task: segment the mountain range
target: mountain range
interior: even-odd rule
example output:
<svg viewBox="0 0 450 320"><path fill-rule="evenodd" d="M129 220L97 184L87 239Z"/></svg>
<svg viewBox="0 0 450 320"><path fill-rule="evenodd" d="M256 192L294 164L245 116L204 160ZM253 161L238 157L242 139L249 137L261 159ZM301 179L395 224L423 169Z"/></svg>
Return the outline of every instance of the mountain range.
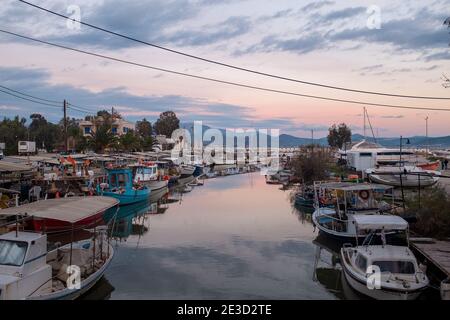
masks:
<svg viewBox="0 0 450 320"><path fill-rule="evenodd" d="M403 144L404 147L424 147L428 146L434 148L450 148L450 136L435 137L415 136L410 137L404 137ZM298 137L287 134L280 134L279 139L279 147L294 147L307 145L313 143L318 145L327 146L328 144L327 137L317 138L315 139ZM384 137L382 138L377 138L376 142L385 147L399 148L400 142L400 137ZM193 123L181 123L180 127L188 130L193 137ZM365 138L359 134L352 134L352 142L358 142ZM209 126L203 125L203 132L211 128ZM366 140L372 142L375 140L371 137L366 137ZM226 129L219 129L222 133L225 136ZM268 146L270 146L270 138L265 141L269 141ZM207 144L210 142L204 142Z"/></svg>

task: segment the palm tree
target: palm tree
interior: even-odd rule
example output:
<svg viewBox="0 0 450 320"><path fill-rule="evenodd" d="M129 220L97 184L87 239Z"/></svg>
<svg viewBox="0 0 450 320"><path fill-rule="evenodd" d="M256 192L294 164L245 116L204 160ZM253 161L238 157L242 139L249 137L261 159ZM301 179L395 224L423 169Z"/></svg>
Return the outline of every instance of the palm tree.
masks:
<svg viewBox="0 0 450 320"><path fill-rule="evenodd" d="M133 131L130 131L120 137L119 140L119 144L121 149L125 151L134 151L140 149L141 149L141 142L138 136L135 135Z"/></svg>
<svg viewBox="0 0 450 320"><path fill-rule="evenodd" d="M95 131L90 133L90 137L88 139L88 143L91 148L96 152L103 152L105 148L112 146L116 141L117 140L113 133L112 134L111 128L112 127L107 124L104 124L97 126Z"/></svg>

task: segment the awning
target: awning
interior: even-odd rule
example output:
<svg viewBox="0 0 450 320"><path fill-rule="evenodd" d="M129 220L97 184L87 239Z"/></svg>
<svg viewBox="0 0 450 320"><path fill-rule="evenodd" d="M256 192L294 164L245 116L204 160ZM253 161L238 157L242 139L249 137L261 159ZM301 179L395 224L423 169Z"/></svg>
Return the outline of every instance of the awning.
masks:
<svg viewBox="0 0 450 320"><path fill-rule="evenodd" d="M353 217L357 228L360 230L378 230L382 229L389 230L406 230L408 227L408 222L402 218L398 216L392 215L359 215L355 214Z"/></svg>
<svg viewBox="0 0 450 320"><path fill-rule="evenodd" d="M91 196L89 197L75 197L50 199L34 202L17 207L13 207L0 210L0 215L26 215L40 218L57 220L71 223L75 223L106 210L118 204L120 202L116 199L111 197L97 196Z"/></svg>
<svg viewBox="0 0 450 320"><path fill-rule="evenodd" d="M4 161L0 161L0 172L18 172L29 171L32 169L30 165L24 164L15 163Z"/></svg>
<svg viewBox="0 0 450 320"><path fill-rule="evenodd" d="M382 184L378 184L370 183L372 184L364 183L341 182L331 182L329 183L318 184L317 187L324 189L338 190L347 191L353 191L370 190L379 191L377 190L383 191L394 188L390 186Z"/></svg>

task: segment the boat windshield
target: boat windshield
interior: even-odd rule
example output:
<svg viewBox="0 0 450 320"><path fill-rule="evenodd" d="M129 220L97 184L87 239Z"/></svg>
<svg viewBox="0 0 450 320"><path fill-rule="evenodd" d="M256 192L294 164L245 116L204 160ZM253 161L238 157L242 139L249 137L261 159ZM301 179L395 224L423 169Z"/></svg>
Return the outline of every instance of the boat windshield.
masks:
<svg viewBox="0 0 450 320"><path fill-rule="evenodd" d="M374 265L378 266L380 268L380 272L389 272L399 274L414 274L415 272L414 264L410 261L374 261L373 264Z"/></svg>
<svg viewBox="0 0 450 320"><path fill-rule="evenodd" d="M20 266L23 264L28 245L26 242L5 240L0 240L0 265Z"/></svg>

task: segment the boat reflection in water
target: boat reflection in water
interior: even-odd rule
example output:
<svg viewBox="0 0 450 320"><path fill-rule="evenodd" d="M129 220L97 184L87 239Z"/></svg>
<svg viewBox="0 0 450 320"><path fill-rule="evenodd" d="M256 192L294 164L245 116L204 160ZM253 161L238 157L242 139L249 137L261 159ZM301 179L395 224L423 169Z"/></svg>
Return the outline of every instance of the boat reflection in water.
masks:
<svg viewBox="0 0 450 320"><path fill-rule="evenodd" d="M106 300L110 299L111 295L111 294L115 289L111 284L106 278L104 275L96 284L96 285L91 288L91 290L86 293L79 298L81 300Z"/></svg>
<svg viewBox="0 0 450 320"><path fill-rule="evenodd" d="M360 294L351 288L347 282L343 273L340 263L340 254L339 256L340 247L337 243L322 235L318 235L313 243L316 247L314 266L313 281L319 282L322 285L339 299L354 300L363 300L368 298Z"/></svg>
<svg viewBox="0 0 450 320"><path fill-rule="evenodd" d="M153 214L160 214L165 212L167 208L165 201L168 196L168 188L163 188L152 193L148 200L132 204L124 207L119 207L118 211L109 211L105 216L105 220L109 222L112 229L111 234L114 239L121 241L125 241L131 235L136 235L141 236L149 230L149 219L148 215Z"/></svg>

